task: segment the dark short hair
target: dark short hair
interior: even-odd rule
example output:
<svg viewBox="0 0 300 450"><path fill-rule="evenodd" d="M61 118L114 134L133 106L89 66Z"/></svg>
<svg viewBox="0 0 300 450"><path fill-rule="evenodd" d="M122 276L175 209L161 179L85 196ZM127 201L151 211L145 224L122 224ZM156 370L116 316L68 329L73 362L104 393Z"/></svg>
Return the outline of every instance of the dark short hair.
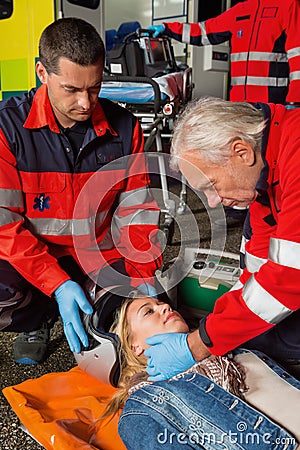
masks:
<svg viewBox="0 0 300 450"><path fill-rule="evenodd" d="M52 73L58 74L59 70L59 59L63 57L81 66L89 66L97 63L101 57L104 62L105 54L105 49L103 41L96 29L89 23L81 19L71 17L59 19L55 21L45 28L40 38L39 45L39 58L49 74Z"/></svg>

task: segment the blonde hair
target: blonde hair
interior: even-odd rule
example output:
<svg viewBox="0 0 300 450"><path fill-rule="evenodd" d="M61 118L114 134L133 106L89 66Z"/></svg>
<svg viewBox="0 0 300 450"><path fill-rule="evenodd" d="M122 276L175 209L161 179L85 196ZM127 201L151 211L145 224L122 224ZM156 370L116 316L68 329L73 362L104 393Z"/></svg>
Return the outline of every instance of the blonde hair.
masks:
<svg viewBox="0 0 300 450"><path fill-rule="evenodd" d="M114 333L119 337L121 345L120 351L121 353L121 372L118 384L118 389L109 402L105 411L98 421L103 419L111 415L114 416L124 404L128 397L128 390L130 386L130 381L133 375L146 371L147 364L146 357L142 356L136 356L131 347L132 337L132 332L128 323L127 314L128 308L135 299L145 297L145 295L135 291L131 297L127 298L116 312L114 322L110 328L110 332Z"/></svg>
<svg viewBox="0 0 300 450"><path fill-rule="evenodd" d="M263 113L248 102L232 102L208 96L189 103L176 122L172 139L171 156L171 167L176 170L179 158L186 153L198 154L203 159L220 165L226 163L230 157L230 146L235 140L240 139L250 144L255 151L260 151L262 139L262 134L265 124Z"/></svg>

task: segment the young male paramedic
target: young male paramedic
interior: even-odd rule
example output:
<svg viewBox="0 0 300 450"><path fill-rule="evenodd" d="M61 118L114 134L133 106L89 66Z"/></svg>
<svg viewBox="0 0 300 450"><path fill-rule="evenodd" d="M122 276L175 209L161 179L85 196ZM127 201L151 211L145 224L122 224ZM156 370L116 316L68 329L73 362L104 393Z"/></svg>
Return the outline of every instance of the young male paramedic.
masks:
<svg viewBox="0 0 300 450"><path fill-rule="evenodd" d="M147 291L153 292L153 275L160 261L159 250L155 240L159 212L149 190L149 181L143 154L143 138L141 128L136 118L125 109L99 97L105 54L103 41L92 25L78 18L64 18L51 23L41 34L36 72L42 86L19 97L13 97L0 103L0 204L1 212L0 237L0 330L20 332L14 344L14 356L17 363L34 364L43 361L47 355L49 331L59 312L63 322L65 334L72 351L79 352L82 345L86 346L88 341L80 319L80 311L91 314L92 308L82 287L87 273L100 270L99 282L103 287L115 283L120 273L135 281L134 285L142 284ZM114 267L113 277L107 269ZM133 159L125 159L131 154Z"/></svg>
<svg viewBox="0 0 300 450"><path fill-rule="evenodd" d="M245 229L245 267L237 284L227 293L218 299L212 313L200 320L199 329L189 334L158 335L148 340L151 347L144 352L148 359L148 372L153 380L165 379L188 368L194 360L199 361L209 354L222 355L240 345L260 350L279 361L292 373L300 378L300 287L299 283L300 269L300 179L299 175L300 153L300 109L287 110L283 105L239 103L208 97L199 100L188 107L175 126L172 144L173 161L194 188L205 193L210 207L214 207L221 203L227 206L249 206L250 221Z"/></svg>

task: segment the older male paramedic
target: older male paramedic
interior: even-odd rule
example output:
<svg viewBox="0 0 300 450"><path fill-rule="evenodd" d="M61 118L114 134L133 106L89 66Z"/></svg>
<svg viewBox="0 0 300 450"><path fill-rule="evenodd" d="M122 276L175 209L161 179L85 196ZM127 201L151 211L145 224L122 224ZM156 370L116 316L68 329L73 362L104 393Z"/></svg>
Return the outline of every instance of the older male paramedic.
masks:
<svg viewBox="0 0 300 450"><path fill-rule="evenodd" d="M20 332L14 343L14 358L17 363L32 364L41 362L46 358L50 327L60 313L71 350L77 352L89 343L80 319L80 310L90 314L93 310L84 291L86 274L101 272L97 280L102 287L120 283L118 278L122 273L131 285L144 287L147 292L153 290L154 273L160 260L158 246L155 242L159 213L158 207L151 196L143 149L143 135L138 120L125 109L99 97L105 54L103 41L93 26L77 17L56 20L43 31L39 45L40 58L36 66L37 75L42 85L19 97L11 97L0 104L0 308L0 330Z"/></svg>
<svg viewBox="0 0 300 450"><path fill-rule="evenodd" d="M148 359L148 372L152 381L166 379L188 368L196 361L201 360L210 354L221 355L241 345L263 351L278 361L290 372L300 377L300 229L300 178L299 174L300 156L300 110L287 110L283 105L239 103L207 97L198 100L186 108L175 127L172 144L172 165L178 167L193 188L204 192L211 208L221 203L226 206L249 206L249 220L245 224L244 269L236 285L217 300L213 312L200 320L199 328L189 334L156 335L146 342L151 346L144 352Z"/></svg>

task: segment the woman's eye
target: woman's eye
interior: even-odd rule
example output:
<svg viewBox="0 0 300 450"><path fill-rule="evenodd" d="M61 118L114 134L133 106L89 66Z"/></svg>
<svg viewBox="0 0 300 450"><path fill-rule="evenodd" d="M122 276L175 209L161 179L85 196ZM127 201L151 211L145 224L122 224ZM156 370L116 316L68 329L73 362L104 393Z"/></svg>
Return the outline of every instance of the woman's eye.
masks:
<svg viewBox="0 0 300 450"><path fill-rule="evenodd" d="M153 311L153 310L149 308L149 309L146 310L144 314L144 316L151 314Z"/></svg>

